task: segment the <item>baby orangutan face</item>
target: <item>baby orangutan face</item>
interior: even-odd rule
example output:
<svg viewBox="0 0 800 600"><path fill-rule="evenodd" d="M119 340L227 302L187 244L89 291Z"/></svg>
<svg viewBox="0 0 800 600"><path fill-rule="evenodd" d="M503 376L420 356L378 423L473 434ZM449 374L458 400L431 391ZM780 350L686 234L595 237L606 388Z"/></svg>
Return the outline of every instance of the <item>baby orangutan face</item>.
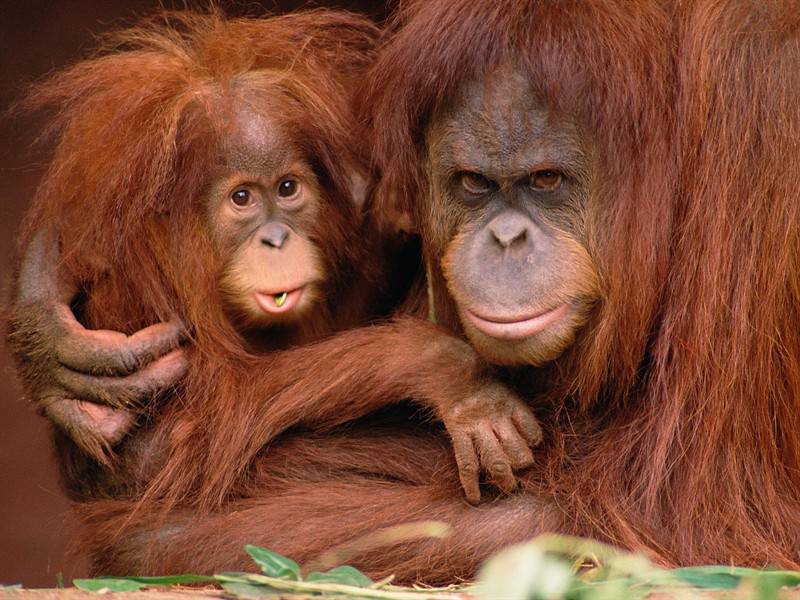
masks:
<svg viewBox="0 0 800 600"><path fill-rule="evenodd" d="M302 157L292 137L280 128L277 120L245 109L238 111L227 138L225 155L207 198L207 219L216 248L225 264L220 281L221 291L230 310L248 327L264 327L294 324L308 314L321 299L321 287L325 272L319 248L310 239L309 232L318 216L322 193L311 166Z"/></svg>

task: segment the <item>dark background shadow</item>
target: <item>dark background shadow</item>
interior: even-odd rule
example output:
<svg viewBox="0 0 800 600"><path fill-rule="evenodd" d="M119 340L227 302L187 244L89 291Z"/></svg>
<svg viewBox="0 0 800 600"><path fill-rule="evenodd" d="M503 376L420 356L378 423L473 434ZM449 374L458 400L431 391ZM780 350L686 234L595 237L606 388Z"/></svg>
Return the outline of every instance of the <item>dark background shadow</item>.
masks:
<svg viewBox="0 0 800 600"><path fill-rule="evenodd" d="M69 528L68 505L59 491L46 421L35 414L22 396L7 350L0 342L0 584L22 583L28 586L54 587L58 573L63 573L66 582L85 573L85 565L81 557L66 557L65 549ZM95 34L133 23L138 15L146 14L161 6L180 9L185 2L161 0L1 0L0 5L0 110L5 110L32 83L47 73L85 56L91 50ZM46 152L30 148L39 124L24 116L0 119L0 274L5 302L5 285L11 268L15 232L43 169ZM303 6L336 6L365 11L377 19L385 18L384 2L373 0L320 1L315 4L298 0L281 0L243 3L219 2L231 14L262 14L263 10L284 11Z"/></svg>

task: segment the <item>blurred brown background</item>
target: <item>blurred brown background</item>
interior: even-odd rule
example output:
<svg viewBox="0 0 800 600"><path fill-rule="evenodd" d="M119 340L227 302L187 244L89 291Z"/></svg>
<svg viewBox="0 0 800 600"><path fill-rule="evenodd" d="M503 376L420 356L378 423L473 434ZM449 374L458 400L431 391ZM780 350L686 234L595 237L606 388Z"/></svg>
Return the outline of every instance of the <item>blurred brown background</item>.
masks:
<svg viewBox="0 0 800 600"><path fill-rule="evenodd" d="M22 583L28 586L54 587L57 573L62 572L66 582L85 573L80 557L66 558L65 549L69 517L67 504L59 492L46 422L35 414L23 399L7 351L0 342L0 584ZM188 3L176 0L0 0L0 111L4 111L20 95L26 84L87 54L97 33L129 24L157 7L180 8ZM39 125L29 119L4 117L0 121L0 274L5 302L5 286L11 267L15 232L43 167L44 153L30 148ZM217 1L230 14L262 14L264 10L285 11L304 6L336 6L365 11L378 20L385 17L385 3L375 0L341 0L310 2L298 0L279 0L244 3Z"/></svg>

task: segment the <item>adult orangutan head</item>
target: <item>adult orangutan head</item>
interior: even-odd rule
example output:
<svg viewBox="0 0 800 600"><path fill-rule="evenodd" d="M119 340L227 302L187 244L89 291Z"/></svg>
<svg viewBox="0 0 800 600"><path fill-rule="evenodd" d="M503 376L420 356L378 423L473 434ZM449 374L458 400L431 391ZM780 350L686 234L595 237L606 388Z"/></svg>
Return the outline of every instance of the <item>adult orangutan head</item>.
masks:
<svg viewBox="0 0 800 600"><path fill-rule="evenodd" d="M412 214L423 237L436 319L463 330L477 349L493 364L538 366L556 359L577 340L584 349L576 377L581 388L594 390L611 375L632 380L642 358L664 280L672 218L667 89L668 56L663 46L652 46L652 31L665 36L663 14L646 5L626 8L634 13L623 16L615 3L590 7L578 2L503 2L489 7L457 1L411 3L399 18L400 28L381 53L364 106L376 131L376 157L387 198L403 198L400 208ZM418 44L424 37L437 38L431 29L446 21L448 44ZM624 31L628 22L641 24L640 31Z"/></svg>
<svg viewBox="0 0 800 600"><path fill-rule="evenodd" d="M434 119L428 133L428 156L434 205L448 207L442 218L448 219L453 236L442 259L443 272L467 337L493 363L538 365L554 359L574 340L576 330L584 325L599 293L595 264L588 252L584 218L587 203L593 202L591 144L580 136L574 119L555 116L544 107L522 71L508 64L479 81L471 81L462 86L453 102Z"/></svg>

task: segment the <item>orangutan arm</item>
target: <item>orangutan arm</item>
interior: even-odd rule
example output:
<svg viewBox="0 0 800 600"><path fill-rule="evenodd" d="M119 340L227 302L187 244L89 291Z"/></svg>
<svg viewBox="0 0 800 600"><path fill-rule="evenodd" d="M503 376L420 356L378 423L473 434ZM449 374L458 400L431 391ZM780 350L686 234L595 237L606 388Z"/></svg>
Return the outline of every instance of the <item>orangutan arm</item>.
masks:
<svg viewBox="0 0 800 600"><path fill-rule="evenodd" d="M470 501L477 502L480 498L478 483L481 470L485 470L502 490L511 491L517 486L513 471L532 464L531 448L541 441L541 429L529 408L514 392L494 379L468 344L430 323L415 318L402 318L392 322L346 331L318 343L268 355L263 366L244 369L232 380L238 390L238 401L228 406L226 420L236 430L216 437L210 453L232 468L216 469L225 478L224 472L236 472L276 436L296 424L323 430L356 419L391 403L410 398L429 408L444 424L451 438L463 486ZM236 390L221 391L226 396L237 395Z"/></svg>
<svg viewBox="0 0 800 600"><path fill-rule="evenodd" d="M135 424L137 410L160 391L175 383L186 373L187 361L179 347L184 333L178 323L159 323L129 336L119 332L85 329L73 314L70 304L78 294L77 285L60 272L58 240L48 232L39 231L24 249L16 274L8 319L8 340L18 365L22 382L34 405L94 460L107 464L110 448L119 442Z"/></svg>

